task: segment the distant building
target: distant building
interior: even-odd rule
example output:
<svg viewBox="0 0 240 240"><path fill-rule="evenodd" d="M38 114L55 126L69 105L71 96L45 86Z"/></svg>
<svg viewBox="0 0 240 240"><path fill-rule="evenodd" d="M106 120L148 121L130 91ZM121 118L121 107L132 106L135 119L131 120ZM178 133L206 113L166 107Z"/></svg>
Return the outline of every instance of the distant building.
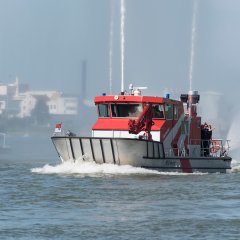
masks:
<svg viewBox="0 0 240 240"><path fill-rule="evenodd" d="M78 111L78 103L76 98L74 97L60 97L56 98L53 98L49 99L48 103L47 103L49 107L49 113L53 115L61 115L59 114L68 115L77 115Z"/></svg>
<svg viewBox="0 0 240 240"><path fill-rule="evenodd" d="M19 118L31 117L31 112L35 109L37 102L41 100L41 101L45 103L48 108L48 113L51 115L76 115L78 112L78 99L74 97L64 97L63 93L56 91L29 91L28 84L19 84L17 77L15 83L6 85L0 84L0 114L5 112L11 117L21 117Z"/></svg>

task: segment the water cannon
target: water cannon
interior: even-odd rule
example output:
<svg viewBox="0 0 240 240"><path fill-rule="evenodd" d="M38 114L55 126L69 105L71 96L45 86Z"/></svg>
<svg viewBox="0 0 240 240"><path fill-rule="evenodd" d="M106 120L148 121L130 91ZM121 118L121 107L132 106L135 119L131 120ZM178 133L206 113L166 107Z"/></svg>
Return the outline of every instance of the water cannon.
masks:
<svg viewBox="0 0 240 240"><path fill-rule="evenodd" d="M200 94L199 96L198 91L189 91L188 96L188 101L192 103L193 104L197 104L198 103L200 99Z"/></svg>
<svg viewBox="0 0 240 240"><path fill-rule="evenodd" d="M146 87L134 87L133 84L130 84L129 86L130 94L136 96L140 96L141 94L141 90L145 90L148 88Z"/></svg>
<svg viewBox="0 0 240 240"><path fill-rule="evenodd" d="M188 101L188 94L181 94L180 98L183 103L187 103Z"/></svg>
<svg viewBox="0 0 240 240"><path fill-rule="evenodd" d="M199 96L198 91L189 91L189 93L187 94L181 94L180 99L183 103L187 103L192 102L190 103L195 104L199 103L200 98L200 94Z"/></svg>
<svg viewBox="0 0 240 240"><path fill-rule="evenodd" d="M198 91L189 91L188 94L181 94L180 98L182 102L187 104L187 109L188 115L192 117L197 116L197 106L196 106L199 102L200 98L200 94L199 96Z"/></svg>

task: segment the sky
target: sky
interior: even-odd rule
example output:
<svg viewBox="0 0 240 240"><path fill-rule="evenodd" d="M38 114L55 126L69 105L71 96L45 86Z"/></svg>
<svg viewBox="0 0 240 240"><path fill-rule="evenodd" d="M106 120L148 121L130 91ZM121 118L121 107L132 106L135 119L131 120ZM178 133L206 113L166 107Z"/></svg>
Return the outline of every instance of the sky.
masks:
<svg viewBox="0 0 240 240"><path fill-rule="evenodd" d="M112 91L115 95L121 91L120 19L120 0L0 0L0 82L6 83L13 82L17 75L20 82L28 83L31 89L44 90L57 90L68 93L81 94L81 71L82 61L87 61L87 98L91 100L94 96L110 91L109 73L110 29L112 22ZM189 89L189 77L194 0L125 0L125 44L124 79L126 91L130 83L136 86L147 86L146 94L160 95L167 90L177 94L186 93ZM239 89L240 69L240 32L239 28L240 18L240 0L197 0L198 4L196 15L192 88L202 93L210 92L216 94L222 94L228 103L237 98Z"/></svg>

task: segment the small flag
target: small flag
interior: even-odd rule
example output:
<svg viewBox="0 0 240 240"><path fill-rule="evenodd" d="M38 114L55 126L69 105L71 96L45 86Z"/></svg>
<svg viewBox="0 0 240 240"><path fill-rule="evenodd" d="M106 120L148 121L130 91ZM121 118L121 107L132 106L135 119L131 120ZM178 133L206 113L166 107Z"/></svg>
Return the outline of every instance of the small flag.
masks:
<svg viewBox="0 0 240 240"><path fill-rule="evenodd" d="M57 123L55 127L55 133L61 133L62 129L62 123Z"/></svg>

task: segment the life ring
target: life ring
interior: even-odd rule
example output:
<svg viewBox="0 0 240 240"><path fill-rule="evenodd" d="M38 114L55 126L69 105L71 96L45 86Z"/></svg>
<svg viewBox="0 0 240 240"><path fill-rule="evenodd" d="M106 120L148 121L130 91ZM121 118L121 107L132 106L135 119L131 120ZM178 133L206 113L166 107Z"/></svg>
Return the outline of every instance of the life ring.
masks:
<svg viewBox="0 0 240 240"><path fill-rule="evenodd" d="M220 150L221 144L219 140L211 140L210 151L212 153L216 153Z"/></svg>

